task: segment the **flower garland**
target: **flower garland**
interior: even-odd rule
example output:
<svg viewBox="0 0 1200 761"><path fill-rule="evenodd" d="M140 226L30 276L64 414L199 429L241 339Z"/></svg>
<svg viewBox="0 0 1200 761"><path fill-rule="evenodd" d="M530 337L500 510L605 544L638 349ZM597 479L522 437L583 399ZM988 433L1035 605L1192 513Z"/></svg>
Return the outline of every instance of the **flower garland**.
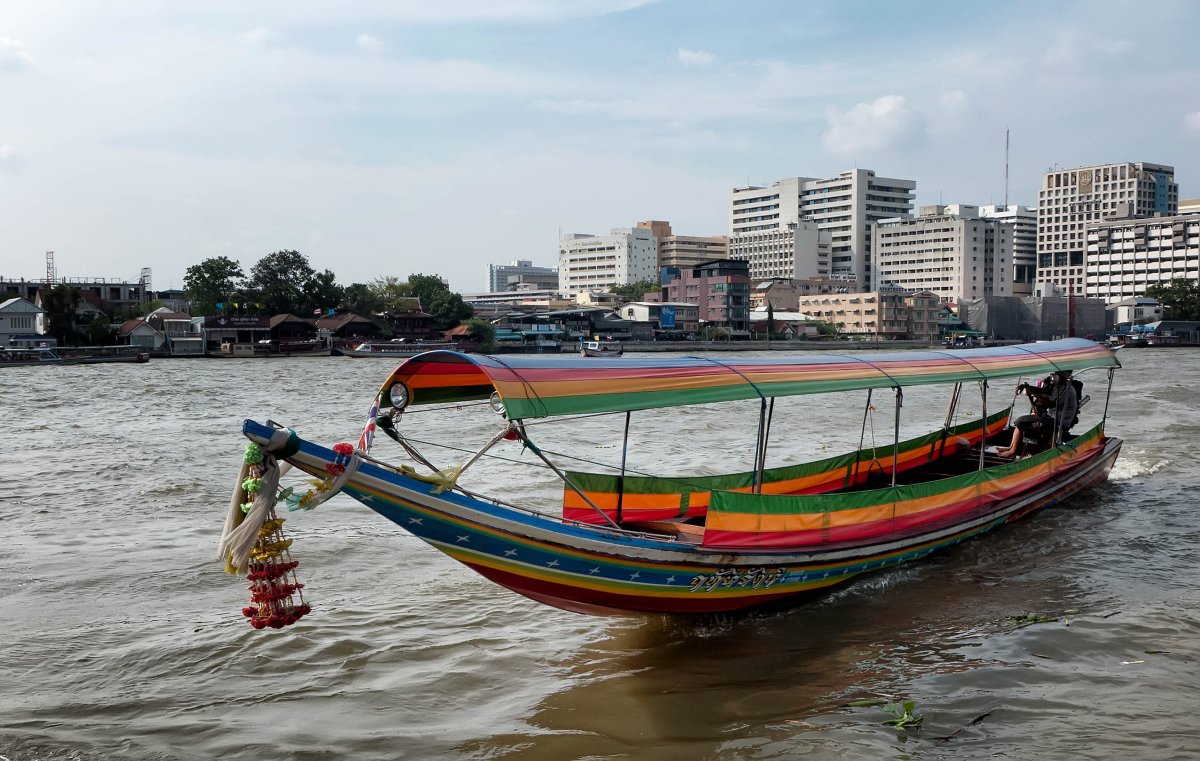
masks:
<svg viewBox="0 0 1200 761"><path fill-rule="evenodd" d="M312 610L304 600L302 590L305 586L296 578L295 571L300 562L291 559L289 548L294 540L284 537L282 529L285 520L276 516L273 504L267 507L267 514L257 533L257 539L250 551L250 561L246 578L250 582L251 604L241 611L254 629L279 628L293 624ZM260 446L252 442L247 444L244 457L248 475L240 484L247 500L241 504L242 513L250 513L262 487L265 454Z"/></svg>

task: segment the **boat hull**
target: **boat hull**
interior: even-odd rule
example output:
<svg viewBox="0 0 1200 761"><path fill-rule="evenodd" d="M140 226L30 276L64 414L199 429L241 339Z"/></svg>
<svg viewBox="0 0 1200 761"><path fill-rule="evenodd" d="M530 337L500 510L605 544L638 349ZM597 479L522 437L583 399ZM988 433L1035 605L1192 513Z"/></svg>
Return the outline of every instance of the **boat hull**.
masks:
<svg viewBox="0 0 1200 761"><path fill-rule="evenodd" d="M567 610L600 614L666 613L671 614L721 613L777 603L839 585L861 574L893 567L971 539L1068 497L1105 479L1120 451L1121 441L1100 435L1085 452L1065 445L1029 467L1030 474L1019 489L985 493L953 517L860 541L787 548L735 548L709 547L655 534L626 531L568 521L451 492L439 493L435 486L365 461L344 486L345 492L389 520L492 581L529 598ZM316 476L336 457L329 449L301 440L300 450L287 461ZM243 432L254 441L266 443L273 429L248 420Z"/></svg>

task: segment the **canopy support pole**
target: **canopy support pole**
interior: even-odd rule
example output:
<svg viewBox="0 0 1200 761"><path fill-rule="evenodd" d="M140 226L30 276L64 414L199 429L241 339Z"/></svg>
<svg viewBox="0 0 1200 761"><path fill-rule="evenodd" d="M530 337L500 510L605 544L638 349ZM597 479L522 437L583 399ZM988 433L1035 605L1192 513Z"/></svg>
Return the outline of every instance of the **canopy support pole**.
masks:
<svg viewBox="0 0 1200 761"><path fill-rule="evenodd" d="M869 414L871 410L871 402L873 393L873 389L869 388L865 406L859 444L855 454L855 460L852 472L847 480L847 485L857 482L857 478L862 455L863 443L865 439L865 431Z"/></svg>
<svg viewBox="0 0 1200 761"><path fill-rule="evenodd" d="M619 526L622 521L622 514L623 498L629 438L629 432L631 416L631 411L626 411L620 472L618 478L618 486L616 516L616 522Z"/></svg>
<svg viewBox="0 0 1200 761"><path fill-rule="evenodd" d="M1110 368L1108 371L1108 384L1106 394L1105 404L1102 416L1102 423L1106 422L1107 418L1107 412L1111 395L1111 391L1114 378L1115 368Z"/></svg>
<svg viewBox="0 0 1200 761"><path fill-rule="evenodd" d="M583 491L568 478L566 474L546 457L541 451L527 436L524 431L519 429L518 434L525 445L536 455L573 491L600 515L609 526L619 530L620 526L591 500Z"/></svg>
<svg viewBox="0 0 1200 761"><path fill-rule="evenodd" d="M987 394L988 384L987 379L980 381L982 406L981 435L980 441L979 470L982 471L985 467L985 454L988 424Z"/></svg>
<svg viewBox="0 0 1200 761"><path fill-rule="evenodd" d="M956 411L961 391L962 382L956 382L953 387L952 392L948 401L946 415L943 428L937 449L939 449L938 456L944 456L945 445ZM929 457L931 461L934 459L934 448L931 446Z"/></svg>
<svg viewBox="0 0 1200 761"><path fill-rule="evenodd" d="M900 414L902 406L903 394L902 386L894 386L896 399L895 406L894 439L892 465L892 481L891 486L894 488L897 484L897 479L899 467L898 454L900 423Z"/></svg>
<svg viewBox="0 0 1200 761"><path fill-rule="evenodd" d="M751 492L757 494L759 471L759 465L763 458L764 436L766 426L767 414L767 401L765 397L760 397L760 415L756 439L756 447L754 459L754 473L752 477Z"/></svg>
<svg viewBox="0 0 1200 761"><path fill-rule="evenodd" d="M761 494L764 481L764 474L771 423L773 419L773 411L775 400L773 396L767 406L765 423L760 441L759 450L760 453L757 459L755 470L755 493Z"/></svg>
<svg viewBox="0 0 1200 761"><path fill-rule="evenodd" d="M477 461L489 450L508 435L511 430L516 430L516 427L511 421L507 426L499 431L474 454L458 469L458 476L464 472L473 464Z"/></svg>

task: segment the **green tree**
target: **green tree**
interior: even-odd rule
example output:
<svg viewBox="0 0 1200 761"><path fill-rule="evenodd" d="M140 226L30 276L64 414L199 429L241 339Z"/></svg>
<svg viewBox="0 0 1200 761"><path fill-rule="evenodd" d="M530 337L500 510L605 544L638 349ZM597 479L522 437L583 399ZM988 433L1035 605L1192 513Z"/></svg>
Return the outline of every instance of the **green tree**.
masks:
<svg viewBox="0 0 1200 761"><path fill-rule="evenodd" d="M354 283L344 288L342 300L340 304L341 308L350 312L361 315L375 314L383 311L383 301L370 285L359 283Z"/></svg>
<svg viewBox="0 0 1200 761"><path fill-rule="evenodd" d="M129 319L140 319L145 317L155 310L162 307L163 303L158 300L153 300L139 304L133 304L115 311L112 316L114 322L122 322Z"/></svg>
<svg viewBox="0 0 1200 761"><path fill-rule="evenodd" d="M110 321L106 318L102 316L97 316L86 326L84 338L88 345L107 345L112 343L115 339L115 331Z"/></svg>
<svg viewBox="0 0 1200 761"><path fill-rule="evenodd" d="M222 256L208 259L187 269L184 278L184 289L191 303L191 313L196 316L211 315L217 314L223 310L217 307L218 303L225 303L231 294L238 290L245 276L239 263L227 257Z"/></svg>
<svg viewBox="0 0 1200 761"><path fill-rule="evenodd" d="M824 337L835 337L840 333L839 326L832 321L822 320L816 323L816 328L819 336Z"/></svg>
<svg viewBox="0 0 1200 761"><path fill-rule="evenodd" d="M419 298L422 310L433 316L434 327L438 330L446 330L473 316L474 312L473 308L463 302L460 294L450 291L448 284L437 275L412 274L399 289L401 295Z"/></svg>
<svg viewBox="0 0 1200 761"><path fill-rule="evenodd" d="M469 328L471 339L479 343L485 351L493 348L495 332L495 326L486 320L475 318L465 320L463 324Z"/></svg>
<svg viewBox="0 0 1200 761"><path fill-rule="evenodd" d="M1186 278L1176 278L1165 284L1161 283L1149 286L1146 290L1146 296L1155 299L1163 305L1166 318L1176 320L1200 320L1200 281L1193 280Z"/></svg>
<svg viewBox="0 0 1200 761"><path fill-rule="evenodd" d="M402 311L403 305L412 295L406 282L395 276L385 276L374 280L368 285L377 307L376 311L386 313Z"/></svg>
<svg viewBox="0 0 1200 761"><path fill-rule="evenodd" d="M776 337L774 331L775 321L773 304L767 299L767 336L768 340Z"/></svg>
<svg viewBox="0 0 1200 761"><path fill-rule="evenodd" d="M66 346L77 345L82 337L75 329L75 311L80 299L78 289L63 284L59 284L42 292L42 307L46 310L47 332L56 339L60 345Z"/></svg>
<svg viewBox="0 0 1200 761"><path fill-rule="evenodd" d="M660 283L654 280L642 280L630 284L620 285L610 287L609 292L617 295L623 303L636 302L643 301L646 293L660 293L662 287Z"/></svg>
<svg viewBox="0 0 1200 761"><path fill-rule="evenodd" d="M305 289L316 273L304 255L294 250L282 250L267 255L258 261L252 269L246 287L252 294L252 301L259 305L260 310L268 314L297 313L311 312L311 307L305 308L308 304Z"/></svg>
<svg viewBox="0 0 1200 761"><path fill-rule="evenodd" d="M314 273L304 285L304 291L305 301L302 315L306 315L311 312L324 314L328 309L333 308L341 304L344 298L345 289L337 284L335 275L331 270L327 269L318 273Z"/></svg>

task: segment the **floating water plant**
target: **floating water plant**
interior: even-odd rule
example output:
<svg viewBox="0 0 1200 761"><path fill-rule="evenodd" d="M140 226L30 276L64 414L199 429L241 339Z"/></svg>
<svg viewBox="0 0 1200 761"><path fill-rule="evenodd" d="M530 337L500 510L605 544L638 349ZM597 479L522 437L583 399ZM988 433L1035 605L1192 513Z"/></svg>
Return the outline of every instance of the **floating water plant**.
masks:
<svg viewBox="0 0 1200 761"><path fill-rule="evenodd" d="M906 701L902 703L891 703L883 706L883 710L892 713L895 717L882 723L893 726L899 731L918 728L923 723L923 717L914 713L915 701Z"/></svg>

